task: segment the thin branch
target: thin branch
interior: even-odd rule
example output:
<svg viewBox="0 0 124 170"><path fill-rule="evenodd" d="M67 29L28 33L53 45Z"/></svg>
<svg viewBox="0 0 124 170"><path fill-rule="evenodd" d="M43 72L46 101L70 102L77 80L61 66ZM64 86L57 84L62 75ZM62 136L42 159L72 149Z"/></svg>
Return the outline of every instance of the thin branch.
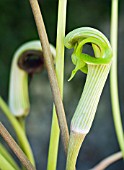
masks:
<svg viewBox="0 0 124 170"><path fill-rule="evenodd" d="M66 119L65 113L61 97L60 90L58 84L57 78L55 73L54 66L50 49L48 39L45 28L41 12L37 0L29 0L31 5L35 20L39 35L43 50L44 57L47 71L48 71L48 75L52 92L53 96L54 102L55 105L58 118L58 120L61 132L63 142L65 151L67 153L68 144L69 138L69 134Z"/></svg>
<svg viewBox="0 0 124 170"><path fill-rule="evenodd" d="M109 166L113 163L117 161L122 158L122 154L123 153L120 152L116 153L108 157L103 160L97 165L92 169L90 170L103 170Z"/></svg>
<svg viewBox="0 0 124 170"><path fill-rule="evenodd" d="M4 126L0 121L0 134L4 139L15 154L19 159L25 168L27 168L27 170L35 170L35 169L26 156L15 141Z"/></svg>

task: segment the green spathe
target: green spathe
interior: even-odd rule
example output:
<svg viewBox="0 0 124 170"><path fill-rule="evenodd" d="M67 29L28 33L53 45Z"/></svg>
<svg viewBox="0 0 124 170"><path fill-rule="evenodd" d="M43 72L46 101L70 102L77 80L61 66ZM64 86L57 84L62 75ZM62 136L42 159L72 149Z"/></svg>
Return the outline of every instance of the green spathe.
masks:
<svg viewBox="0 0 124 170"><path fill-rule="evenodd" d="M78 133L82 133L86 134L88 133L93 121L97 107L103 88L109 72L112 59L112 50L109 42L105 36L99 31L93 28L87 27L83 27L85 28L79 28L69 33L65 38L65 46L70 49L70 48L74 48L74 50L72 56L72 61L75 66L75 68L72 72L71 76L69 80L73 78L77 71L79 70L85 73L87 73L87 78L85 86L82 95L75 112L71 122L71 128L73 131L77 131ZM89 43L91 44L93 48L95 57L82 53L84 45L88 43Z"/></svg>
<svg viewBox="0 0 124 170"><path fill-rule="evenodd" d="M72 61L75 66L75 68L72 72L71 76L69 80L71 80L74 76L78 70L80 70L85 73L89 72L88 71L88 66L86 65L91 64L95 65L100 64L106 64L110 63L112 56L112 52L110 44L106 37L99 31L95 29L89 27L85 27L83 28L79 28L71 32L66 36L65 41L65 46L70 49L70 48L74 48L74 50L72 56ZM86 43L90 43L92 45L94 52L96 58L84 53L82 53L84 46Z"/></svg>

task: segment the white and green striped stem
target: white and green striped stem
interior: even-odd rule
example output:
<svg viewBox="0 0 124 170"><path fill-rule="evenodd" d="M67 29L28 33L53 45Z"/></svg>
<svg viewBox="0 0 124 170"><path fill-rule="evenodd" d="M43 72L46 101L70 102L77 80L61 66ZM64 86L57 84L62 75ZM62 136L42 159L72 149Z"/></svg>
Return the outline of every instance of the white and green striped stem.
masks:
<svg viewBox="0 0 124 170"><path fill-rule="evenodd" d="M36 41L31 41L24 44L15 52L12 63L10 80L9 97L9 103L10 109L14 116L21 117L21 116L25 116L29 113L30 107L29 97L28 88L28 75L31 74L31 75L34 73L39 72L43 69L44 63L42 51L42 48L39 40L34 40ZM51 51L53 55L54 57L55 55L55 50L53 46L51 44Z"/></svg>
<svg viewBox="0 0 124 170"><path fill-rule="evenodd" d="M75 112L73 118L71 122L71 130L75 132L83 134L87 134L89 131L92 124L92 122L94 118L98 103L104 86L106 80L110 69L110 65L109 64L105 65L90 65L89 63L88 68L88 72L86 81L84 89L81 97Z"/></svg>
<svg viewBox="0 0 124 170"><path fill-rule="evenodd" d="M68 48L74 48L74 51L72 55L72 61L76 67L75 68L72 72L71 78L69 79L72 79L78 70L80 70L85 73L87 73L87 77L83 92L75 112L71 122L71 131L69 143L68 154L67 159L66 170L75 170L75 166L78 154L82 143L86 135L88 134L93 122L97 108L100 97L104 86L110 69L112 56L112 52L111 47L108 40L106 38L102 33L95 29L87 27L83 27L85 28L80 28L73 31L66 36L65 41L65 46ZM82 53L83 48L86 43L90 43L92 46L94 51L95 57Z"/></svg>

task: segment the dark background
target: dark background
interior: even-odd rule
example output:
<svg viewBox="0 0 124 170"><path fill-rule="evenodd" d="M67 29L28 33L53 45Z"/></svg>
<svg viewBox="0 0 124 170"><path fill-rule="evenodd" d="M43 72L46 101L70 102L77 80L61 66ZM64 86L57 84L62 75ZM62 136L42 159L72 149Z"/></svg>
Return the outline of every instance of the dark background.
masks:
<svg viewBox="0 0 124 170"><path fill-rule="evenodd" d="M5 0L0 2L0 94L5 100L7 103L8 99L9 76L11 63L14 51L23 43L30 40L38 39L37 31L35 25L30 6L28 0L22 1L18 0ZM47 163L47 155L48 151L50 130L52 114L52 105L53 101L46 71L45 69L41 74L34 76L29 89L30 93L31 111L26 124L28 137L32 146L36 161L38 170L42 169L45 170ZM109 79L108 79L106 84L97 110L96 117L91 130L82 147L78 158L77 169L82 170L88 170L101 160L113 153L119 151L119 148L114 129L110 100ZM66 33L76 28L84 26L90 26L100 30L110 39L110 28L111 0L100 1L102 0L68 0L67 17L67 26ZM79 99L85 82L86 75L78 72L74 79L70 82L67 81L73 68L70 56L72 51L66 50L65 57L65 72L64 95L64 102L68 123L69 124ZM124 45L124 1L120 0L119 7L119 27L118 65L119 89L121 112L124 113L124 104L123 106L124 98L124 78L123 74L124 66L124 59L123 55L124 51L123 47ZM55 44L56 38L57 12L58 0L39 0L50 43ZM63 170L65 166L65 158L61 141L60 143L57 170ZM124 170L124 165L122 159L108 168L108 170ZM13 129L0 110L0 119L9 130L12 135L15 136ZM4 143L1 137L0 140Z"/></svg>

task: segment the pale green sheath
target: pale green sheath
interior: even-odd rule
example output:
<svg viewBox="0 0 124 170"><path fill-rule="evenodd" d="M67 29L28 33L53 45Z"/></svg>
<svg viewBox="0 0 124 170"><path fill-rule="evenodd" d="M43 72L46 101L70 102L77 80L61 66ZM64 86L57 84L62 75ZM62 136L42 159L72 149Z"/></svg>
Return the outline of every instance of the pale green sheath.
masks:
<svg viewBox="0 0 124 170"><path fill-rule="evenodd" d="M24 44L16 51L13 57L13 61L12 62L10 79L9 96L9 105L10 109L13 114L14 115L19 117L21 116L25 116L29 113L30 107L29 97L28 90L28 75L31 74L38 72L39 72L42 70L44 63L42 49L41 45L39 40L34 40L36 41L31 41ZM53 56L55 57L56 54L55 49L52 45L50 45L51 51Z"/></svg>

